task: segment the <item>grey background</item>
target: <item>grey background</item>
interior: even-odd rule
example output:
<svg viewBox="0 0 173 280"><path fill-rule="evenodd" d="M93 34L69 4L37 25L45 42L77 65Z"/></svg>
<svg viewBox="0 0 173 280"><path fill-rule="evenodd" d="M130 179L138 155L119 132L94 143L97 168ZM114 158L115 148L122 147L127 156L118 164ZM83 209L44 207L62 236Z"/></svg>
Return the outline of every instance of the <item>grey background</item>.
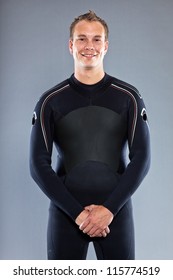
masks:
<svg viewBox="0 0 173 280"><path fill-rule="evenodd" d="M105 59L105 68L106 72L135 85L140 91L145 101L148 111L151 131L152 153L152 166L149 174L133 197L136 232L136 259L173 259L173 221L172 217L173 209L172 199L173 195L172 183L173 175L172 144L173 140L172 125L173 112L172 108L173 94L173 84L172 80L173 68L173 15L173 0L90 0L86 1L72 0L0 0L0 7L0 145L0 155L1 159L0 176L0 259L46 259L46 233L49 201L36 185L30 177L28 164L29 142L32 113L37 100L43 92L68 77L73 71L73 60L68 51L69 26L74 17L91 9L106 20L110 28L110 47ZM88 254L88 259L95 259L95 254L91 245Z"/></svg>

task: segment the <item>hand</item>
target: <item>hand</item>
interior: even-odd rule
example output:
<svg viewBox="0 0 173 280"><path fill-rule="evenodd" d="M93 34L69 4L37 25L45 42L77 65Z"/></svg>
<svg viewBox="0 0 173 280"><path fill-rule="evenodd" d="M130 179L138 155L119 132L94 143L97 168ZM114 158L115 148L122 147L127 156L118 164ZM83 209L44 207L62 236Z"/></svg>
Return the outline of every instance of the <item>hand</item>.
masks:
<svg viewBox="0 0 173 280"><path fill-rule="evenodd" d="M89 216L90 212L92 211L93 207L88 206L88 210L87 211L87 207L78 215L75 221L76 223L79 227L81 230L81 227L84 222ZM90 237L106 237L109 232L110 234L110 230L109 227L106 227L104 230L97 235L92 236L91 234Z"/></svg>
<svg viewBox="0 0 173 280"><path fill-rule="evenodd" d="M114 217L114 216L111 211L110 211L105 207L101 205L93 205L95 204L85 207L85 210L89 211L89 215L87 217L80 225L80 229L85 233L92 237L105 236L110 232L109 227L108 227L112 221Z"/></svg>
<svg viewBox="0 0 173 280"><path fill-rule="evenodd" d="M75 222L79 227L89 215L90 212L86 209L84 209L77 217L75 221Z"/></svg>

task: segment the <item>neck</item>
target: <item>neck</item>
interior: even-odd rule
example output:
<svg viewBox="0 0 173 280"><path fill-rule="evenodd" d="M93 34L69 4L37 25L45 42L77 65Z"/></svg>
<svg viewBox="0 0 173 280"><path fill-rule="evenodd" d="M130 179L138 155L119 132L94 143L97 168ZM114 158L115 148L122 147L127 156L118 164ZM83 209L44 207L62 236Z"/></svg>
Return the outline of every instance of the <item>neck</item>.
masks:
<svg viewBox="0 0 173 280"><path fill-rule="evenodd" d="M103 69L102 69L98 71L89 69L88 70L86 69L82 71L81 72L81 68L79 71L75 69L74 75L76 79L82 83L90 85L88 84L94 84L98 82L104 77L105 73Z"/></svg>

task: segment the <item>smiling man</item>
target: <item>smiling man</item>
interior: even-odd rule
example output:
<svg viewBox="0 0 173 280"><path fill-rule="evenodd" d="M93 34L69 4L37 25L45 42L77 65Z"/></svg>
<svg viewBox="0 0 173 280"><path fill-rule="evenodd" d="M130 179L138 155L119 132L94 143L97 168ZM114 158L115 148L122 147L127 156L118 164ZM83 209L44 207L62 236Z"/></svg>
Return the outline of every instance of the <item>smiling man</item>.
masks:
<svg viewBox="0 0 173 280"><path fill-rule="evenodd" d="M145 106L141 96L133 86L105 73L103 63L104 57L108 50L108 27L105 21L99 17L94 12L90 11L76 18L70 26L70 33L69 48L74 60L74 72L72 76L43 94L36 106L33 116L33 124L31 136L30 161L31 174L33 178L50 200L48 231L47 239L48 259L59 259L63 260L70 259L86 259L89 242L93 242L98 259L135 259L134 230L131 197L142 181L149 170L150 160L150 146L148 124ZM57 148L58 162L56 171L52 170L51 161L53 142ZM129 162L125 161L127 152L129 153Z"/></svg>
<svg viewBox="0 0 173 280"><path fill-rule="evenodd" d="M108 48L108 40L106 32L105 34L105 29L103 25L98 21L91 21L89 25L86 20L81 20L76 24L75 29L71 31L71 37L69 43L69 47L71 54L73 54L74 59L75 77L81 81L87 84L92 84L99 81L104 77L103 60Z"/></svg>

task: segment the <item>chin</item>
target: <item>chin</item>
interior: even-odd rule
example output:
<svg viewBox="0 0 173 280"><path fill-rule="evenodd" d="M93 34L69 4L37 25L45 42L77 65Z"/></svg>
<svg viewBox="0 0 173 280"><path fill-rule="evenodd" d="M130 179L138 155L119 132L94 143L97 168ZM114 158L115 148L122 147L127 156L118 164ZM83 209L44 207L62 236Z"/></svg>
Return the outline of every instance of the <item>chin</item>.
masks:
<svg viewBox="0 0 173 280"><path fill-rule="evenodd" d="M88 64L84 64L83 67L88 70L91 70L95 68L97 66L94 65L90 65L92 64L88 65L90 64L86 65Z"/></svg>

